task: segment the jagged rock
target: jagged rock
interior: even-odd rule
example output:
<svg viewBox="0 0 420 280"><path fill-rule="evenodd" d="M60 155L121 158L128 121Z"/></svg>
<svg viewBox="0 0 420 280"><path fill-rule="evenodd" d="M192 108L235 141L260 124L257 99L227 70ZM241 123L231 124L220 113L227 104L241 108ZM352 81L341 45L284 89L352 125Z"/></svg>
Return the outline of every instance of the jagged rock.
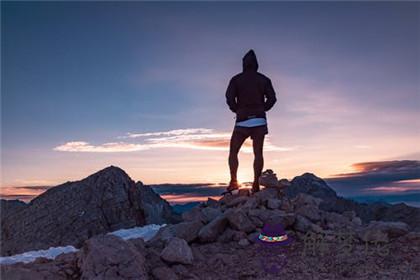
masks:
<svg viewBox="0 0 420 280"><path fill-rule="evenodd" d="M321 217L321 213L319 209L318 208L313 206L305 205L306 206L302 206L296 209L296 213L301 215L309 219L313 222L315 222L320 221Z"/></svg>
<svg viewBox="0 0 420 280"><path fill-rule="evenodd" d="M259 184L266 187L267 188L275 188L279 187L278 179L275 173L270 169L269 169L265 171L264 171L259 178Z"/></svg>
<svg viewBox="0 0 420 280"><path fill-rule="evenodd" d="M208 197L210 198L207 199L206 206L210 207L214 207L215 208L219 206L218 200L216 200L212 198Z"/></svg>
<svg viewBox="0 0 420 280"><path fill-rule="evenodd" d="M148 275L146 271L144 257L137 249L134 245L119 238L112 235L100 235L86 241L80 252L79 266L81 273L81 279L148 279Z"/></svg>
<svg viewBox="0 0 420 280"><path fill-rule="evenodd" d="M199 231L203 226L203 222L194 220L196 221L189 221L183 222L176 224L168 225L164 227L161 227L154 237L146 243L159 247L164 246L171 238L176 237L181 238L187 241L187 242L191 242L195 240L198 236Z"/></svg>
<svg viewBox="0 0 420 280"><path fill-rule="evenodd" d="M281 200L277 199L275 199L271 198L267 200L267 208L270 209L276 209L280 208L281 204L282 204Z"/></svg>
<svg viewBox="0 0 420 280"><path fill-rule="evenodd" d="M230 211L226 213L225 213L231 227L234 229L248 233L253 231L254 229L255 231L255 226L244 212L239 210Z"/></svg>
<svg viewBox="0 0 420 280"><path fill-rule="evenodd" d="M226 206L229 207L234 207L244 203L248 200L248 197L246 196L240 196L226 203Z"/></svg>
<svg viewBox="0 0 420 280"><path fill-rule="evenodd" d="M336 199L337 197L336 192L328 186L326 182L313 174L309 173L304 174L296 177L291 181L291 185L285 189L286 195L292 198L301 193L309 194L309 195L323 199L332 199L330 198Z"/></svg>
<svg viewBox="0 0 420 280"><path fill-rule="evenodd" d="M10 200L0 199L0 213L2 221L4 219L11 214L15 213L24 209L28 206L25 202L18 200Z"/></svg>
<svg viewBox="0 0 420 280"><path fill-rule="evenodd" d="M209 223L200 229L200 230L198 234L199 240L202 242L212 242L216 240L219 235L223 232L227 224L227 219L224 215L220 215Z"/></svg>
<svg viewBox="0 0 420 280"><path fill-rule="evenodd" d="M286 188L292 185L291 184L287 179L280 179L278 182L280 188Z"/></svg>
<svg viewBox="0 0 420 280"><path fill-rule="evenodd" d="M293 213L286 213L282 211L275 211L270 217L268 220L268 223L271 224L281 224L285 229L290 227L294 224L296 219L296 215Z"/></svg>
<svg viewBox="0 0 420 280"><path fill-rule="evenodd" d="M117 167L111 166L100 171L80 181L70 182L51 188L31 201L29 205L20 210L7 216L1 223L1 255L11 255L31 250L46 249L52 246L63 246L72 245L78 247L82 245L83 241L95 235L119 229L145 225L149 216L152 221L155 214L148 215L151 208L144 208L145 204L143 200L141 187L137 186L123 170Z"/></svg>
<svg viewBox="0 0 420 280"><path fill-rule="evenodd" d="M176 237L172 237L174 238L171 238L166 246L161 253L161 258L165 261L170 262L168 263L173 263L192 264L193 260L193 256L192 251L188 244L185 240Z"/></svg>
<svg viewBox="0 0 420 280"><path fill-rule="evenodd" d="M207 223L211 221L223 213L222 212L220 209L216 208L206 207L207 208L203 208L201 211L203 215L201 216L204 218L204 222Z"/></svg>
<svg viewBox="0 0 420 280"><path fill-rule="evenodd" d="M292 201L296 208L298 208L304 206L310 206L319 207L319 206L322 201L323 200L310 195L302 193L299 193Z"/></svg>
<svg viewBox="0 0 420 280"><path fill-rule="evenodd" d="M256 198L255 197L251 197L243 204L242 204L240 208L245 210L254 209L258 206L258 202Z"/></svg>
<svg viewBox="0 0 420 280"><path fill-rule="evenodd" d="M166 266L161 266L152 269L152 274L155 279L160 280L178 280L179 278L173 270Z"/></svg>
<svg viewBox="0 0 420 280"><path fill-rule="evenodd" d="M259 204L264 205L266 205L268 199L278 199L279 197L279 190L275 188L266 188L256 193L254 196L257 200Z"/></svg>
<svg viewBox="0 0 420 280"><path fill-rule="evenodd" d="M200 221L205 222L206 220L206 218L202 212L202 208L201 205L198 205L187 211L183 213L182 214L182 219L185 221Z"/></svg>
<svg viewBox="0 0 420 280"><path fill-rule="evenodd" d="M281 201L281 204L280 209L287 212L291 212L294 211L294 206L290 199L286 197L283 197Z"/></svg>
<svg viewBox="0 0 420 280"><path fill-rule="evenodd" d="M145 213L146 224L155 224L174 223L179 222L182 220L180 216L175 214L169 203L165 200L160 197L157 193L155 193L151 187L143 185L139 180L136 185L140 192L140 196L142 201L142 205Z"/></svg>

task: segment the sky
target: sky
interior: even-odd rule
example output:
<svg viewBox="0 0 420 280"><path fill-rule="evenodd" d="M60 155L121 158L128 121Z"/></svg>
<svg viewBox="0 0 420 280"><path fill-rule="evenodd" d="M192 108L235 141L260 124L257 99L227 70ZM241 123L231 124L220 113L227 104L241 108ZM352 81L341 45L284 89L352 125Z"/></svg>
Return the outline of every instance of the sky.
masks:
<svg viewBox="0 0 420 280"><path fill-rule="evenodd" d="M229 141L235 121L225 102L225 92L230 78L241 71L242 56L250 49L254 49L260 66L259 71L271 79L277 95L277 104L267 113L269 133L265 142L264 167L273 169L279 178L290 179L309 171L323 178L335 178L335 187L344 194L355 195L364 192L390 193L420 190L420 110L420 3L410 2L276 2L223 2L180 3L155 2L1 2L1 126L2 187L55 185L68 181L78 180L110 165L120 166L134 179L147 184L170 183L226 183L229 179L227 158ZM252 156L251 143L248 139L240 153L239 180L243 182L252 180ZM373 172L376 182L369 181Z"/></svg>

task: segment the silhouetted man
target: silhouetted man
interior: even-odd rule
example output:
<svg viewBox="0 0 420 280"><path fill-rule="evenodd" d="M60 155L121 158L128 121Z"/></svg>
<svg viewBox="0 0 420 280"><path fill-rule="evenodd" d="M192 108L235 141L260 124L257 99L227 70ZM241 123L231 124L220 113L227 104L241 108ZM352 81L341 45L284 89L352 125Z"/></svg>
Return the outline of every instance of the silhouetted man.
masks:
<svg viewBox="0 0 420 280"><path fill-rule="evenodd" d="M237 180L238 158L238 154L241 147L245 140L250 136L253 143L254 161L253 165L254 171L254 179L252 188L252 192L259 192L259 180L263 167L263 145L265 136L268 132L266 112L271 109L276 102L276 95L270 79L257 71L258 69L258 64L256 56L253 50L249 50L243 58L243 71L232 78L229 83L226 93L226 101L231 111L237 114L234 128L230 142L229 163L231 180L227 189L228 192L240 188Z"/></svg>

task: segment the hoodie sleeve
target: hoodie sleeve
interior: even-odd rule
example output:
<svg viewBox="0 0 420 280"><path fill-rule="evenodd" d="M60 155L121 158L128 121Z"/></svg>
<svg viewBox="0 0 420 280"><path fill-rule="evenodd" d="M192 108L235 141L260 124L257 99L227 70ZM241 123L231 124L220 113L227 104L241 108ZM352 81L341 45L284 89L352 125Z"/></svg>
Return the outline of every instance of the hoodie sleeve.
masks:
<svg viewBox="0 0 420 280"><path fill-rule="evenodd" d="M236 87L234 81L234 79L232 78L229 83L226 93L226 102L232 112L236 113L237 107L236 97L237 97Z"/></svg>
<svg viewBox="0 0 420 280"><path fill-rule="evenodd" d="M267 78L267 83L266 85L264 94L266 98L264 106L264 110L267 111L269 111L277 101L276 96L276 94L272 85L271 80Z"/></svg>

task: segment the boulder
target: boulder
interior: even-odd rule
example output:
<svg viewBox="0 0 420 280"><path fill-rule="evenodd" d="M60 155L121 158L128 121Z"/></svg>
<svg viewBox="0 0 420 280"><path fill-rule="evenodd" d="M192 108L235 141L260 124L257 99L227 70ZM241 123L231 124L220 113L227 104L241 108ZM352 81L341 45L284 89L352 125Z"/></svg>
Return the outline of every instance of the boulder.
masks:
<svg viewBox="0 0 420 280"><path fill-rule="evenodd" d="M321 212L317 207L309 205L305 205L296 209L296 213L305 217L314 222L320 221L321 217Z"/></svg>
<svg viewBox="0 0 420 280"><path fill-rule="evenodd" d="M213 220L209 223L201 228L198 234L199 240L202 242L212 242L216 240L219 235L223 232L228 222L226 216L224 215L220 215Z"/></svg>
<svg viewBox="0 0 420 280"><path fill-rule="evenodd" d="M236 211L230 211L226 213L226 216L229 222L229 225L234 229L248 233L253 231L254 229L255 231L255 226L249 218L244 211L238 210Z"/></svg>
<svg viewBox="0 0 420 280"><path fill-rule="evenodd" d="M270 209L276 209L280 208L280 207L282 203L282 201L278 199L269 198L267 201L267 208Z"/></svg>
<svg viewBox="0 0 420 280"><path fill-rule="evenodd" d="M286 228L290 228L295 222L296 218L296 215L293 213L287 213L280 211L275 211L272 216L268 219L268 223L271 224L281 224L286 230Z"/></svg>
<svg viewBox="0 0 420 280"><path fill-rule="evenodd" d="M202 208L201 205L197 205L191 209L182 213L182 219L185 221L200 221L205 222L206 220L206 218L202 212Z"/></svg>
<svg viewBox="0 0 420 280"><path fill-rule="evenodd" d="M193 256L192 251L188 244L185 240L176 237L172 237L174 238L171 238L166 246L161 253L160 256L164 261L171 263L192 264L193 260Z"/></svg>
<svg viewBox="0 0 420 280"><path fill-rule="evenodd" d="M226 206L229 207L234 207L244 203L248 200L248 197L246 196L240 196L226 203Z"/></svg>
<svg viewBox="0 0 420 280"><path fill-rule="evenodd" d="M145 265L145 259L142 254L138 251L136 247L132 244L112 235L100 235L86 241L80 252L79 266L81 273L81 279L148 279L148 276Z"/></svg>
<svg viewBox="0 0 420 280"><path fill-rule="evenodd" d="M238 243L238 245L243 246L241 247L245 247L249 245L250 243L248 239L244 238L242 239L240 239Z"/></svg>
<svg viewBox="0 0 420 280"><path fill-rule="evenodd" d="M192 242L198 237L198 233L203 226L203 223L200 221L187 221L176 224L172 225L168 225L159 229L159 230L156 234L152 239L148 241L148 244L158 244L159 242L163 242L158 247L166 244L172 237L176 237L184 239L188 242Z"/></svg>
<svg viewBox="0 0 420 280"><path fill-rule="evenodd" d="M219 208L206 207L201 210L203 219L204 219L204 222L207 223L211 221L223 213L222 212Z"/></svg>
<svg viewBox="0 0 420 280"><path fill-rule="evenodd" d="M269 169L265 171L264 171L259 178L259 184L266 187L267 188L275 188L279 187L278 179L275 173L270 169Z"/></svg>

